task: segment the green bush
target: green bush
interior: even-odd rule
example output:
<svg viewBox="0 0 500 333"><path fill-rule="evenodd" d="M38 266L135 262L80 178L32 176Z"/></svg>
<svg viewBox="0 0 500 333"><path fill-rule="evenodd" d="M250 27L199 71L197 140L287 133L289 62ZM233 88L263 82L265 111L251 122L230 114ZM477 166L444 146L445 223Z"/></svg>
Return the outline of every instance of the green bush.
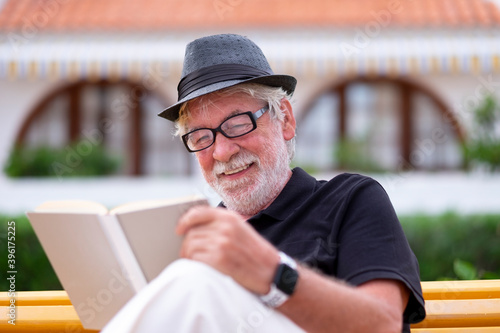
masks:
<svg viewBox="0 0 500 333"><path fill-rule="evenodd" d="M334 158L337 162L337 166L342 169L361 172L381 173L387 171L382 167L372 158L367 139L346 139L336 144L334 151Z"/></svg>
<svg viewBox="0 0 500 333"><path fill-rule="evenodd" d="M7 234L8 222L15 221L15 253L16 291L51 290L61 290L62 288L48 260L26 216L11 217L0 215L0 242L1 246L0 253L0 267L7 268L8 252ZM9 290L9 282L3 277L0 281L0 291L4 291Z"/></svg>
<svg viewBox="0 0 500 333"><path fill-rule="evenodd" d="M471 215L465 216L452 213L446 213L438 216L420 215L399 216L410 244L419 261L422 280L455 279L498 278L500 274L500 215ZM16 290L57 290L62 288L28 220L25 216L12 217L0 216L0 267L7 267L7 246L6 241L8 221L16 221ZM8 283L7 279L0 279L0 291L8 290Z"/></svg>
<svg viewBox="0 0 500 333"><path fill-rule="evenodd" d="M470 137L464 145L463 150L465 159L469 165L485 166L490 172L500 171L500 136L498 130L500 123L500 106L492 96L488 96L478 108L474 110L474 126Z"/></svg>
<svg viewBox="0 0 500 333"><path fill-rule="evenodd" d="M55 176L59 177L76 176L99 176L112 174L117 171L120 163L118 158L110 155L102 146L93 145L87 141L83 141L61 148L55 148L46 146L42 146L31 148L20 146L16 147L12 150L4 167L5 174L10 177L51 177Z"/></svg>
<svg viewBox="0 0 500 333"><path fill-rule="evenodd" d="M500 274L500 215L471 215L465 216L454 213L447 213L437 216L421 215L399 216L409 242L420 263L421 280L454 279L463 278L460 272L464 265L457 267L457 261L472 263L477 272L476 277L481 278L493 277ZM496 274L485 274L491 272Z"/></svg>

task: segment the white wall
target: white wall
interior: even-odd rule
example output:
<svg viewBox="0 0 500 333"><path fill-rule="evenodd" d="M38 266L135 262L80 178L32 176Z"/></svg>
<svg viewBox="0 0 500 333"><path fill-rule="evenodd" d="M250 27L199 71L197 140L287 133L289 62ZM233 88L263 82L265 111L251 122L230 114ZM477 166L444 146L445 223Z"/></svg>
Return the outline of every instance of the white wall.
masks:
<svg viewBox="0 0 500 333"><path fill-rule="evenodd" d="M0 80L0 122L1 126L0 137L0 163L2 170L10 150L13 145L16 136L23 122L27 117L29 112L44 96L57 87L61 83L42 81L28 81L24 80L12 81L4 81Z"/></svg>
<svg viewBox="0 0 500 333"><path fill-rule="evenodd" d="M487 74L484 73L479 75L472 74L468 75L463 74L457 75L439 75L423 76L416 79L435 92L451 107L454 114L467 131L470 127L472 118L472 111L480 105L486 95L493 94L500 102L500 73L495 74L491 73Z"/></svg>

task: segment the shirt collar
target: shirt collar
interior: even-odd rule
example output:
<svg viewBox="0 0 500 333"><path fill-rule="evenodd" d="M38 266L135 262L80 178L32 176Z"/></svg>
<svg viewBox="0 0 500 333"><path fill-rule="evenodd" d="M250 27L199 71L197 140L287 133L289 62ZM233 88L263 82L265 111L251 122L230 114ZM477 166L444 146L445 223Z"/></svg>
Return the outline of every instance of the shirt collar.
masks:
<svg viewBox="0 0 500 333"><path fill-rule="evenodd" d="M262 215L266 215L278 220L284 220L312 194L316 186L316 179L308 174L302 169L297 167L292 170L292 176L276 199L271 204L271 205L248 220L250 221L258 218Z"/></svg>
<svg viewBox="0 0 500 333"><path fill-rule="evenodd" d="M256 215L250 218L249 221L257 219L263 215L266 215L276 220L284 220L295 210L289 208L292 207L296 208L310 196L314 192L317 182L317 180L302 169L297 167L292 170L292 175L283 189L276 199L272 202L270 206L256 214ZM224 208L226 208L223 202L220 202L218 206Z"/></svg>

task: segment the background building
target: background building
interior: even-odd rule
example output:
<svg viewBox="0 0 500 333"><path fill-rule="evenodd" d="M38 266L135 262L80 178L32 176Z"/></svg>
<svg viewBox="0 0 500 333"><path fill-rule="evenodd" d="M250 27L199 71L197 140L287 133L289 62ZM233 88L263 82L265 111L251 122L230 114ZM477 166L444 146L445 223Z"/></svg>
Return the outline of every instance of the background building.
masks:
<svg viewBox="0 0 500 333"><path fill-rule="evenodd" d="M466 138L471 111L488 94L500 95L500 11L493 2L484 0L435 0L423 1L401 0L272 1L254 0L174 1L13 0L4 2L0 10L0 121L4 125L0 135L0 162L4 162L15 142L30 145L46 144L63 146L78 139L104 143L109 150L122 154L125 162L120 172L126 174L189 174L193 172L193 160L185 154L179 140L171 138L172 124L156 117L156 113L176 100L176 84L179 79L185 45L194 38L209 34L232 32L247 35L262 47L275 72L295 75L299 81L295 97L295 110L299 126L296 164L326 170L342 167L343 161L333 155L339 142L345 142L351 153L373 170L426 169L457 169L463 167L459 145Z"/></svg>
<svg viewBox="0 0 500 333"><path fill-rule="evenodd" d="M133 200L201 193L217 204L218 198L202 181L192 155L186 153L179 139L172 137L173 125L155 114L174 102L186 44L193 39L209 34L230 32L248 36L261 46L275 72L295 75L299 81L294 98L294 111L298 120L296 165L321 173L326 178L343 169L378 173L373 176L383 184L399 212L424 210L438 212L448 209L467 211L498 211L499 177L462 174L463 162L460 145L473 132L472 113L489 94L500 98L500 13L496 2L484 0L333 0L329 1L237 0L182 1L154 0L135 1L131 0L0 0L0 165L5 165L10 152L18 143L28 147L47 145L64 149L67 175L78 160L99 145L104 145L108 154L120 154L123 162L118 171L119 178L79 179L14 180L0 174L0 211L17 213L34 207L43 201L68 198L97 200L109 206ZM445 173L419 173L437 170L449 171ZM153 176L132 179L128 175Z"/></svg>

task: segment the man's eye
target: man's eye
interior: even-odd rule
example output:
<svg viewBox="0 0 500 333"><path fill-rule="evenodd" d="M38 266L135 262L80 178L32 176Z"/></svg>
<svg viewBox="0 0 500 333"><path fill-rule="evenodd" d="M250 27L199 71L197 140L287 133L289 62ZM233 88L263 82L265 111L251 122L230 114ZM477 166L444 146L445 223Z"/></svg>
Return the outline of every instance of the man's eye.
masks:
<svg viewBox="0 0 500 333"><path fill-rule="evenodd" d="M233 133L236 132L243 132L251 128L251 124L245 123L241 123L237 124L233 124L227 129L228 131Z"/></svg>
<svg viewBox="0 0 500 333"><path fill-rule="evenodd" d="M190 144L196 147L202 146L203 145L209 143L212 138L211 131L201 130L199 131L195 131L190 134L187 140L191 143Z"/></svg>
<svg viewBox="0 0 500 333"><path fill-rule="evenodd" d="M246 124L233 124L228 128L232 130L242 128L246 126Z"/></svg>
<svg viewBox="0 0 500 333"><path fill-rule="evenodd" d="M197 145L201 145L209 141L210 140L209 135L203 135L205 136L196 137L198 138L194 139L194 143Z"/></svg>

